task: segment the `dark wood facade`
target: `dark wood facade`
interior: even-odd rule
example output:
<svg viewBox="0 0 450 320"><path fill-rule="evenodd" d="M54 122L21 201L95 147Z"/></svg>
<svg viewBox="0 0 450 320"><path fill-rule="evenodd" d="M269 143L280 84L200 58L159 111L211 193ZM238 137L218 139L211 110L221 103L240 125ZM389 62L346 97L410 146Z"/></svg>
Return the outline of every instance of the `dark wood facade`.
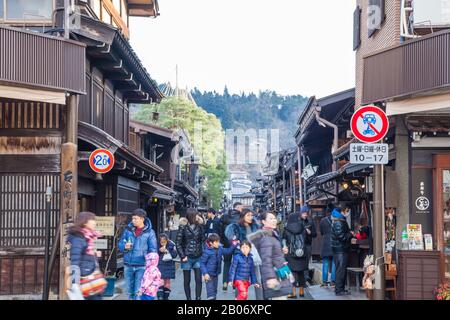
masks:
<svg viewBox="0 0 450 320"><path fill-rule="evenodd" d="M398 272L399 276L398 281L399 298L402 300L434 300L433 290L440 284L441 264L440 266L441 259L439 251L411 251L399 250L398 255L399 270Z"/></svg>
<svg viewBox="0 0 450 320"><path fill-rule="evenodd" d="M67 228L80 210L95 212L98 216L116 216L116 229L119 233L130 219L130 213L142 205L141 192L141 182L150 181L163 170L128 147L129 139L129 103L159 102L163 96L126 39L123 31L100 21L90 9L82 11L80 32L75 37L78 41L64 40L58 27L61 11L56 10L55 22L56 29L48 30L47 35L0 26L0 132L0 295L40 294L42 290L45 229L45 192L48 185L53 187L50 225L52 246L60 247L61 257L57 257L52 269L53 293L58 293L57 285L64 283L64 269L68 258L65 243L61 247L59 239L65 240ZM107 148L115 155L116 165L110 173L100 176L93 173L87 162L88 154L97 148ZM104 267L108 256L112 253L109 272L114 272L124 263L117 251L114 237L107 237L108 247L104 252L100 266ZM151 1L144 10L155 9L156 1ZM20 98L12 97L17 91Z"/></svg>

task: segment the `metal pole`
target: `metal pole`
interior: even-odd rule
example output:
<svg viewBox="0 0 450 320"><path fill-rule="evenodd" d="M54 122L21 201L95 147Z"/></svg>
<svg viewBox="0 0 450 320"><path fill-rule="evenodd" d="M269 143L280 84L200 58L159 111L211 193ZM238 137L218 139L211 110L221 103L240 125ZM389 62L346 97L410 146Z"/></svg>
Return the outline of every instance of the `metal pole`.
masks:
<svg viewBox="0 0 450 320"><path fill-rule="evenodd" d="M48 300L49 296L49 262L50 240L50 228L51 210L52 188L51 186L48 186L46 192L46 214L45 221L46 225L45 230L45 243L44 272L44 276L43 293L42 300Z"/></svg>
<svg viewBox="0 0 450 320"><path fill-rule="evenodd" d="M375 184L374 189L374 226L373 230L374 238L373 236L374 252L374 261L376 269L374 296L374 300L385 300L385 281L384 258L384 251L385 245L384 236L384 165L374 165L374 171Z"/></svg>

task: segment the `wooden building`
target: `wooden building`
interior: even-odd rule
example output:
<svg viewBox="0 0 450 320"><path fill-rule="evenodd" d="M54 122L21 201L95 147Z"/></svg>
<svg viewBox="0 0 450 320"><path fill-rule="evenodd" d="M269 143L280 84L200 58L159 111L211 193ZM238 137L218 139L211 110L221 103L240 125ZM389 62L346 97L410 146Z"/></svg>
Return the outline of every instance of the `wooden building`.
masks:
<svg viewBox="0 0 450 320"><path fill-rule="evenodd" d="M367 1L358 0L355 11L354 46L356 58L356 91L355 108L366 105L377 105L385 110L390 119L390 135L387 140L393 145L391 165L385 169L385 207L395 209L397 221L396 236L396 248L401 249L401 233L407 224L422 224L423 234L432 234L433 250L428 252L424 250L399 252L399 279L401 283L399 296L405 299L433 299L433 287L441 283L450 281L450 140L450 80L448 76L448 56L450 48L447 44L450 39L450 23L435 21L444 12L441 7L425 7L417 6L408 1L383 0L376 3L380 8L381 18L379 27L368 31L366 21L372 21L375 17L367 15ZM416 23L400 23L407 19L413 22L420 16L422 21L428 21L427 26ZM436 261L435 256L441 257L439 263L430 265ZM422 270L427 270L428 276L422 277ZM418 272L408 272L413 269Z"/></svg>
<svg viewBox="0 0 450 320"><path fill-rule="evenodd" d="M198 164L194 161L195 155L186 133L182 130L173 130L164 128L153 124L149 124L134 120L130 122L130 136L134 142L132 144L136 151L165 170L152 181L146 183L143 190L146 195L146 202L150 204L150 217L158 232L168 232L168 222L173 215L184 216L187 208L193 207L197 207L199 198L198 189Z"/></svg>
<svg viewBox="0 0 450 320"><path fill-rule="evenodd" d="M76 23L69 28L64 26L64 1L42 0L20 5L14 1L7 4L19 6L13 10L6 10L0 20L9 26L0 26L0 140L0 295L31 295L42 293L44 243L45 235L45 192L48 185L54 189L51 204L51 261L53 284L59 284L59 292L65 292L64 279L69 257L66 244L67 230L79 210L90 210L101 216L114 216L117 234L129 218L131 211L141 206L141 185L164 170L129 148L129 103L158 102L163 96L129 43L129 16L158 16L158 9L156 0L131 1L126 0L116 1L104 0L76 1L77 12L70 12ZM94 174L88 164L88 155L97 148L107 148L114 154L116 163L111 172L101 175ZM108 272L113 272L122 265L120 256L116 257L114 237L106 237L107 247L103 251L104 261L112 252L113 256ZM24 13L20 18L7 15L18 10ZM52 292L58 293L56 286Z"/></svg>

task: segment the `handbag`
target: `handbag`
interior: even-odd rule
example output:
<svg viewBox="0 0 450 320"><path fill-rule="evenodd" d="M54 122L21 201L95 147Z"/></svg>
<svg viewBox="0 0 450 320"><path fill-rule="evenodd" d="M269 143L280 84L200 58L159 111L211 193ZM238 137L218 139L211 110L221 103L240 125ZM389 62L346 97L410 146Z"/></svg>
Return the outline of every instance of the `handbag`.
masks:
<svg viewBox="0 0 450 320"><path fill-rule="evenodd" d="M97 259L95 259L96 263L96 267L93 273L89 275L80 278L80 289L82 294L85 298L96 295L102 295L105 290L108 284L104 276L101 272L99 268Z"/></svg>
<svg viewBox="0 0 450 320"><path fill-rule="evenodd" d="M286 263L282 267L278 268L274 267L277 277L280 282L286 279L289 279L291 283L295 282L295 280L289 267Z"/></svg>
<svg viewBox="0 0 450 320"><path fill-rule="evenodd" d="M168 252L167 252L163 255L162 260L164 262L172 261L173 259L170 253Z"/></svg>

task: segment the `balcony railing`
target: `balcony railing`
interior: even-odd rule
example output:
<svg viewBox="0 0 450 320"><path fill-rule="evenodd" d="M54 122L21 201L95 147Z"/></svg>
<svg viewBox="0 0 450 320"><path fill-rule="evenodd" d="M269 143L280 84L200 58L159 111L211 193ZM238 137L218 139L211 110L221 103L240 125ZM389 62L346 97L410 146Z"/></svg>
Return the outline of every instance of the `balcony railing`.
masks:
<svg viewBox="0 0 450 320"><path fill-rule="evenodd" d="M0 82L11 83L46 89L50 89L85 94L85 46L77 42L29 31L0 26Z"/></svg>
<svg viewBox="0 0 450 320"><path fill-rule="evenodd" d="M417 39L411 40L403 44L369 55L364 58L364 63L363 92L362 103L365 104L396 98L443 88L450 87L450 30L446 30L429 35Z"/></svg>

